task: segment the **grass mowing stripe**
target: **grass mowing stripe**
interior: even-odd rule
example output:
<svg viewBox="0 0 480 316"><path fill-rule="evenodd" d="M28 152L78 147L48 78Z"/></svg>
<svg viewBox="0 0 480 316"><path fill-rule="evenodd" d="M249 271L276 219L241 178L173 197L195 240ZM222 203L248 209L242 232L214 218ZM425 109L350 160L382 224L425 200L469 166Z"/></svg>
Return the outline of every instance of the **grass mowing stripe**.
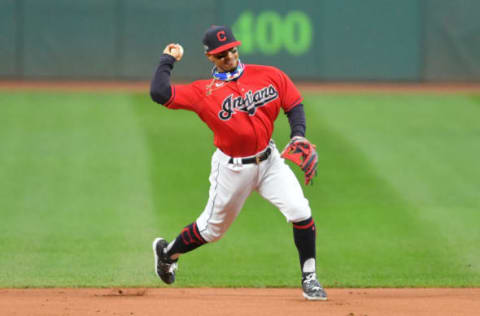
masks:
<svg viewBox="0 0 480 316"><path fill-rule="evenodd" d="M103 286L128 282L132 284L132 273L139 264L134 260L129 259L139 252L137 239L146 231L150 193L143 165L143 143L139 141L127 100L123 95L68 94L2 94L2 117L9 118L6 124L2 124L2 150L1 161L3 198L0 203L4 220L0 223L2 232L1 245L2 253L10 253L1 259L0 286Z"/></svg>
<svg viewBox="0 0 480 316"><path fill-rule="evenodd" d="M475 122L479 109L470 102L470 98L463 96L436 97L432 96L353 96L339 97L325 96L314 102L314 109L328 121L336 131L357 147L375 169L376 173L411 206L412 214L425 223L426 228L439 235L437 246L446 256L454 260L450 268L442 272L456 274L461 281L458 285L469 286L480 284L479 268L479 256L475 246L480 242L480 238L476 223L480 220L478 212L479 200L477 193L479 184L478 169L473 167L480 151L477 139L479 128Z"/></svg>
<svg viewBox="0 0 480 316"><path fill-rule="evenodd" d="M375 287L424 286L447 285L457 280L448 277L434 276L432 271L441 271L451 263L448 257L431 244L438 243L435 239L411 213L411 206L381 178L377 177L372 167L360 151L326 123L318 117L314 120L317 125L319 134L309 136L318 141L321 159L319 176L322 188L320 208L317 215L319 238L319 260L324 273L327 277L326 284L342 287L355 287L370 286Z"/></svg>

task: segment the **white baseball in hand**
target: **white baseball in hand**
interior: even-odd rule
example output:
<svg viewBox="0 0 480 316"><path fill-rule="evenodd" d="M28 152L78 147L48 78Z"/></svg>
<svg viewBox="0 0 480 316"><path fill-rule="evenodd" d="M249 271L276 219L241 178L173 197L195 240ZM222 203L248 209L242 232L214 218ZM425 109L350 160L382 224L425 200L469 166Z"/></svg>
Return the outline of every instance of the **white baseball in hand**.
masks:
<svg viewBox="0 0 480 316"><path fill-rule="evenodd" d="M170 49L171 56L172 55L178 62L183 56L184 50L182 46L178 43Z"/></svg>

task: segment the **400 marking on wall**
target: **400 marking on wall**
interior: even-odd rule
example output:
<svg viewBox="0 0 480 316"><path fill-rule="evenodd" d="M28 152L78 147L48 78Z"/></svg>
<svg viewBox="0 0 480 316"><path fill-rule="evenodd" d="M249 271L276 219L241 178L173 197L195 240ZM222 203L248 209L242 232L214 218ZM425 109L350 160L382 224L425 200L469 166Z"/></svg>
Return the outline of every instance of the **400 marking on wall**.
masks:
<svg viewBox="0 0 480 316"><path fill-rule="evenodd" d="M241 50L242 54L246 54L261 53L265 55L273 55L278 53L284 49L291 55L298 56L307 53L312 46L313 36L313 25L308 15L301 11L291 11L283 16L274 11L264 11L256 16L250 11L243 11L235 22L232 27L235 35L242 43Z"/></svg>

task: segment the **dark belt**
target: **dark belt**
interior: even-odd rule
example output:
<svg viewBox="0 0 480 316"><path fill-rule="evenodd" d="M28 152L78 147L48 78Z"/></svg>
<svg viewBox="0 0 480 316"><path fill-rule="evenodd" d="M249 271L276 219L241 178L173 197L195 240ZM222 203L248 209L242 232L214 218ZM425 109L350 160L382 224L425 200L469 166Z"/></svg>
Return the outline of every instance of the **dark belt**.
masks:
<svg viewBox="0 0 480 316"><path fill-rule="evenodd" d="M258 164L263 161L267 159L270 155L272 151L270 147L268 147L265 151L257 156L248 158L244 158L240 161L242 161L242 164L249 164L253 163ZM229 158L229 163L233 163L233 158Z"/></svg>

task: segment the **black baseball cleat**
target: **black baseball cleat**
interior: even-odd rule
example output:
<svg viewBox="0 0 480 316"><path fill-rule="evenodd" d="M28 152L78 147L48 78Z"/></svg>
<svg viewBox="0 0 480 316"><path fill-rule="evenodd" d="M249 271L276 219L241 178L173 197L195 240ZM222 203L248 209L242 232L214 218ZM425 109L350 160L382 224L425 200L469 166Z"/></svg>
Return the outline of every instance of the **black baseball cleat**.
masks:
<svg viewBox="0 0 480 316"><path fill-rule="evenodd" d="M302 280L303 296L308 300L327 300L327 295L321 284L319 282L316 277L316 275L313 271L312 273L303 273L302 276Z"/></svg>
<svg viewBox="0 0 480 316"><path fill-rule="evenodd" d="M167 241L162 238L156 238L153 242L153 248L155 263L155 269L156 273L161 280L167 284L172 284L175 280L175 273L177 269L177 264L178 258L177 260L173 260L167 257L164 250L166 249L168 245Z"/></svg>

